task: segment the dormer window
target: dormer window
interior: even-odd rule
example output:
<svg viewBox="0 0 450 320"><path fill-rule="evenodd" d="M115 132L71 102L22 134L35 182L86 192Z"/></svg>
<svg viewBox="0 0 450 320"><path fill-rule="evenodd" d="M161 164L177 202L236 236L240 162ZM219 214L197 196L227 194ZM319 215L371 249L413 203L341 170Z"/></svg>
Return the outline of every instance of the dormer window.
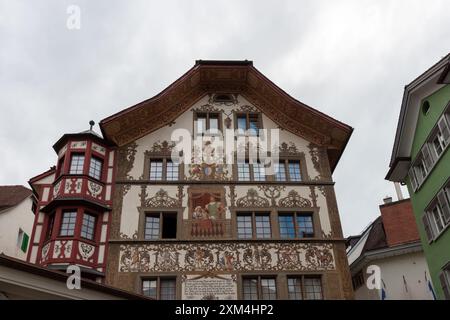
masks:
<svg viewBox="0 0 450 320"><path fill-rule="evenodd" d="M79 175L83 174L84 162L85 158L84 154L72 154L71 161L70 170L69 174Z"/></svg>
<svg viewBox="0 0 450 320"><path fill-rule="evenodd" d="M90 162L89 175L90 176L98 180L100 180L102 175L102 171L103 161L95 157L92 157Z"/></svg>

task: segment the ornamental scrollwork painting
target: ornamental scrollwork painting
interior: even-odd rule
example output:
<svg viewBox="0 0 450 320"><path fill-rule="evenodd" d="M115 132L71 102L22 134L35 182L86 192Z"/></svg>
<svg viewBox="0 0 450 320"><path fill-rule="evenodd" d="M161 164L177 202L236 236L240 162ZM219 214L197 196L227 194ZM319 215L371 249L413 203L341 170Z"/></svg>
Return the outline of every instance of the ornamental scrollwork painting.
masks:
<svg viewBox="0 0 450 320"><path fill-rule="evenodd" d="M181 203L179 199L170 197L167 191L161 188L159 191L157 191L153 197L147 198L148 195L146 191L147 186L142 186L140 195L141 199L141 207L146 208L177 208L181 207Z"/></svg>
<svg viewBox="0 0 450 320"><path fill-rule="evenodd" d="M120 247L119 272L155 272L159 271L186 272L198 271L207 272L248 271L284 271L289 270L302 271L335 270L335 264L333 254L333 246L329 244L293 243L265 243L261 244L227 242L223 243L189 244L185 243L165 244L127 244Z"/></svg>
<svg viewBox="0 0 450 320"><path fill-rule="evenodd" d="M314 180L330 180L331 178L331 173L329 167L328 159L327 154L325 148L321 147L318 146L312 143L308 144L309 153L315 169L318 174Z"/></svg>
<svg viewBox="0 0 450 320"><path fill-rule="evenodd" d="M293 190L291 190L286 197L279 200L279 207L289 208L293 208L297 207L302 208L309 208L313 207L311 201L300 196L297 191Z"/></svg>
<svg viewBox="0 0 450 320"><path fill-rule="evenodd" d="M193 112L221 112L224 110L220 109L219 109L210 104L206 104L199 107L192 109Z"/></svg>
<svg viewBox="0 0 450 320"><path fill-rule="evenodd" d="M247 195L243 197L238 199L236 202L237 207L255 208L260 207L260 208L265 207L269 207L270 205L269 201L265 198L262 197L258 195L258 192L254 189L252 188L248 190Z"/></svg>
<svg viewBox="0 0 450 320"><path fill-rule="evenodd" d="M285 186L275 185L263 185L258 187L262 192L263 190L264 195L271 200L271 206L276 206L276 199L278 199L281 195L281 191L285 190L286 187Z"/></svg>
<svg viewBox="0 0 450 320"><path fill-rule="evenodd" d="M134 142L130 143L125 146L118 148L117 154L118 164L117 166L118 170L117 176L117 180L134 180L129 174L133 168L136 154L137 150L137 144Z"/></svg>
<svg viewBox="0 0 450 320"><path fill-rule="evenodd" d="M173 148L175 147L176 143L172 141L169 142L165 140L163 141L158 141L154 142L150 150L144 152L145 155L170 155L172 151Z"/></svg>

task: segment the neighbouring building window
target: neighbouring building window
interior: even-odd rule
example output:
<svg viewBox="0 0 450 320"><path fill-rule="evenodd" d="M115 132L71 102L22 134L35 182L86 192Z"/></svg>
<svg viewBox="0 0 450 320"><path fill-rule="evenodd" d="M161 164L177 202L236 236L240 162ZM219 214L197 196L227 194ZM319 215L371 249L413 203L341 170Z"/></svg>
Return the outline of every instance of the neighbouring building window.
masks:
<svg viewBox="0 0 450 320"><path fill-rule="evenodd" d="M287 276L288 286L288 295L290 300L319 300L323 299L321 278L316 276Z"/></svg>
<svg viewBox="0 0 450 320"><path fill-rule="evenodd" d="M277 294L276 281L275 277L256 276L254 277L244 277L242 283L242 291L243 289L242 295L244 300L277 300Z"/></svg>
<svg viewBox="0 0 450 320"><path fill-rule="evenodd" d="M450 125L449 116L446 114L449 112L450 104L446 111L438 121L432 132L434 133L430 137L424 144L417 156L410 169L408 174L412 189L415 191L421 186L433 167L440 158L450 143Z"/></svg>
<svg viewBox="0 0 450 320"><path fill-rule="evenodd" d="M441 284L442 289L446 300L450 300L450 261L443 269L439 276L439 277Z"/></svg>
<svg viewBox="0 0 450 320"><path fill-rule="evenodd" d="M92 240L94 239L95 231L95 227L96 217L93 215L88 213L84 213L83 216L81 232L81 237L86 238L84 239Z"/></svg>
<svg viewBox="0 0 450 320"><path fill-rule="evenodd" d="M145 220L144 235L145 240L170 239L175 239L177 234L177 214L172 212L159 212L157 213L149 213L145 216Z"/></svg>
<svg viewBox="0 0 450 320"><path fill-rule="evenodd" d="M260 119L260 114L256 113L246 113L244 114L237 114L236 119L236 124L235 129L242 130L245 132L248 130L249 135L258 136L259 134L259 129L262 129L262 125Z"/></svg>
<svg viewBox="0 0 450 320"><path fill-rule="evenodd" d="M92 157L90 163L89 172L89 176L90 176L96 179L100 180L102 175L102 171L103 161L95 157Z"/></svg>
<svg viewBox="0 0 450 320"><path fill-rule="evenodd" d="M436 197L432 202L432 205L426 211L422 218L422 223L423 221L425 231L428 239L430 241L438 237L450 224L450 189L448 186L439 191Z"/></svg>
<svg viewBox="0 0 450 320"><path fill-rule="evenodd" d="M249 213L237 213L237 235L239 239L270 239L272 236L271 230L270 215L269 213L264 213L253 212Z"/></svg>
<svg viewBox="0 0 450 320"><path fill-rule="evenodd" d="M309 238L314 237L314 232L313 219L312 214L308 213L279 213L279 219L280 237L285 239L300 238Z"/></svg>
<svg viewBox="0 0 450 320"><path fill-rule="evenodd" d="M195 113L194 116L194 134L197 135L203 135L208 129L210 133L219 133L217 132L221 129L220 122L220 114L216 112L204 112L199 113Z"/></svg>
<svg viewBox="0 0 450 320"><path fill-rule="evenodd" d="M179 164L174 163L171 159L150 159L150 170L149 179L155 181L159 181L163 180L168 181L175 181L179 180Z"/></svg>
<svg viewBox="0 0 450 320"><path fill-rule="evenodd" d="M65 211L67 212L63 212L62 220L60 230L60 236L73 236L74 234L75 227L76 223L77 212L75 211Z"/></svg>
<svg viewBox="0 0 450 320"><path fill-rule="evenodd" d="M71 158L70 171L69 173L72 174L83 174L84 162L85 156L82 154L72 154Z"/></svg>
<svg viewBox="0 0 450 320"><path fill-rule="evenodd" d="M142 288L143 294L152 298L160 300L176 300L176 278L165 278L159 277L152 279L147 279L142 281Z"/></svg>

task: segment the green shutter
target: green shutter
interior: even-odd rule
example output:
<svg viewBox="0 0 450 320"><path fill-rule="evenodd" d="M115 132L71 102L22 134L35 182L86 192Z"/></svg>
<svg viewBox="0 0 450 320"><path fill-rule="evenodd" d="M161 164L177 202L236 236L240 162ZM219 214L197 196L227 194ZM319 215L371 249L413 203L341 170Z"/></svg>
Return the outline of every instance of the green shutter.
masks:
<svg viewBox="0 0 450 320"><path fill-rule="evenodd" d="M24 231L23 235L21 247L21 250L25 253L26 253L28 245L29 239L29 237Z"/></svg>

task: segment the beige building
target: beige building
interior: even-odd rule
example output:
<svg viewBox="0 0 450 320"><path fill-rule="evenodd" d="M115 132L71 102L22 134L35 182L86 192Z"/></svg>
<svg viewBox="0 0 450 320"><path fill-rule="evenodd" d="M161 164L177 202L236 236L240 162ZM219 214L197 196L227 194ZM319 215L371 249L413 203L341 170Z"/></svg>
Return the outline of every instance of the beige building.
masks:
<svg viewBox="0 0 450 320"><path fill-rule="evenodd" d="M65 135L54 146L59 161L55 169L31 180L40 200L33 236L33 251L29 257L29 261L55 268L63 268L72 262L84 266L85 275L123 289L161 299L352 299L353 294L332 176L352 132L352 128L290 97L257 70L250 61L197 61L194 67L157 96L126 109L100 122L103 138L91 131ZM273 164L279 169L276 174L267 170L261 157L251 161L250 153L257 150L252 139L271 137L271 129L279 129L279 144L269 154L279 154L279 161ZM203 139L197 148L192 146L179 152L180 132L185 132L184 141ZM232 144L221 146L215 144L228 129L231 134L224 139ZM210 157L191 162L201 152ZM180 155L189 161L180 164L174 159ZM243 159L237 159L239 150L245 151Z"/></svg>
<svg viewBox="0 0 450 320"><path fill-rule="evenodd" d="M380 206L381 215L363 231L361 235L348 238L348 258L352 276L352 281L355 293L355 299L360 300L434 300L434 291L430 276L412 211L411 203L409 199L393 202L391 198L386 198L386 203ZM377 273L379 277L379 286L373 286L376 282L375 277Z"/></svg>
<svg viewBox="0 0 450 320"><path fill-rule="evenodd" d="M0 253L26 261L29 245L29 240L32 231L34 218L33 209L32 191L24 186L0 186Z"/></svg>

